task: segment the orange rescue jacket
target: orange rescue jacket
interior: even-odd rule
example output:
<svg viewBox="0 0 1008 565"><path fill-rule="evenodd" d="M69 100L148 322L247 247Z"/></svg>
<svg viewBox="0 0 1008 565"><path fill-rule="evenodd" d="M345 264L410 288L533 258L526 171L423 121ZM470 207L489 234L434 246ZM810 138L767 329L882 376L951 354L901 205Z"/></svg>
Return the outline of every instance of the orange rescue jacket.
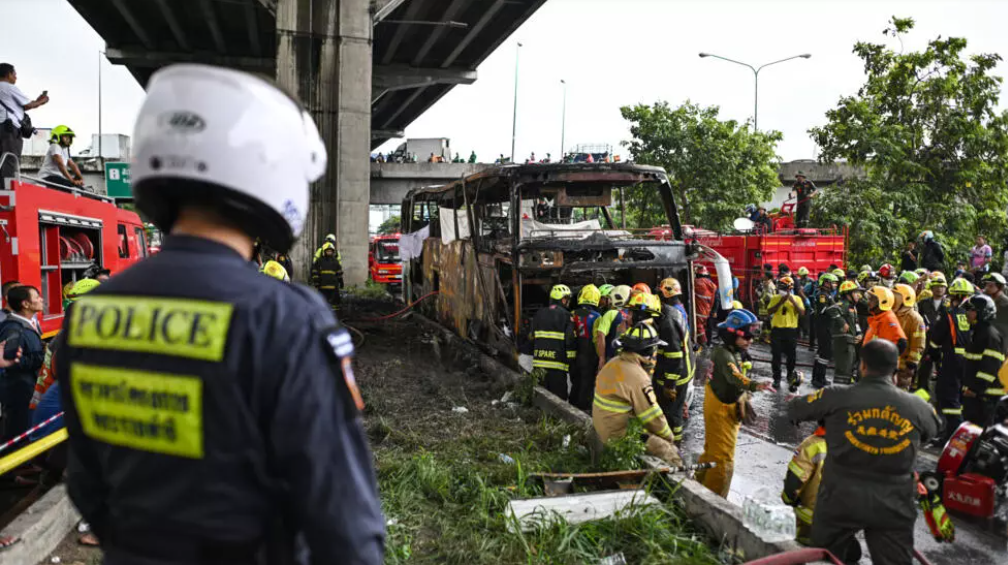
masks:
<svg viewBox="0 0 1008 565"><path fill-rule="evenodd" d="M884 339L898 345L901 339L906 344L907 336L903 330L896 315L891 311L885 311L868 318L868 328L864 336L863 343L867 343L876 338Z"/></svg>

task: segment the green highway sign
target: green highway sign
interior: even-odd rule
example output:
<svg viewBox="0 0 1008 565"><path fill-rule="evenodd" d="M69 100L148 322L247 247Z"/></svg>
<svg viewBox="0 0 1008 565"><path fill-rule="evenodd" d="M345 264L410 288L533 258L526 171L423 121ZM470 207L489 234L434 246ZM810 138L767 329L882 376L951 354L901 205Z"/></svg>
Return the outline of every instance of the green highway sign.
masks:
<svg viewBox="0 0 1008 565"><path fill-rule="evenodd" d="M132 198L131 180L130 173L130 164L126 162L105 162L105 182L107 195L114 198Z"/></svg>

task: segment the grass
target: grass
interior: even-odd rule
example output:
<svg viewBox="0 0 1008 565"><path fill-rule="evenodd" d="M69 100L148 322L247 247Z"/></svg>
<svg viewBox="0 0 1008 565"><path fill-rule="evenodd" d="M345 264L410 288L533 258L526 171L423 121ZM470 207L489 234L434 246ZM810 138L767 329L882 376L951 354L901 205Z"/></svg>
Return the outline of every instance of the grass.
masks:
<svg viewBox="0 0 1008 565"><path fill-rule="evenodd" d="M618 518L574 525L558 520L531 533L510 532L505 511L509 499L542 496L541 484L528 478L529 473L541 471L587 472L593 470L587 452L579 444L585 438L573 428L543 418L537 424L527 424L527 435L521 439L471 436L460 442L414 451L413 438L399 436L392 429L376 450L379 484L388 527L386 549L386 563L540 563L557 564L594 563L606 556L621 552L629 563L666 563L703 564L718 563L717 554L703 537L695 532L679 509L668 504L634 510ZM502 447L514 460L513 465L502 462L499 457ZM652 492L668 492L669 485L659 483ZM563 448L564 435L572 436L568 448Z"/></svg>
<svg viewBox="0 0 1008 565"><path fill-rule="evenodd" d="M370 279L368 279L363 286L359 286L355 285L344 289L346 293L360 298L377 300L381 299L385 299L389 297L386 285L377 283Z"/></svg>

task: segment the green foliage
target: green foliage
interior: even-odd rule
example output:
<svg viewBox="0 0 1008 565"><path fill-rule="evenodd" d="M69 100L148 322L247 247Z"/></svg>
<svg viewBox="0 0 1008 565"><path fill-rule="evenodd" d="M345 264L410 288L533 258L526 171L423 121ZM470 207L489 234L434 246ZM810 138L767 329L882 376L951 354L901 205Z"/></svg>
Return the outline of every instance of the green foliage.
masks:
<svg viewBox="0 0 1008 565"><path fill-rule="evenodd" d="M532 372L522 372L521 379L515 386L514 391L516 400L522 404L527 406L531 406L534 395L534 388L539 385L545 377L545 370L536 367Z"/></svg>
<svg viewBox="0 0 1008 565"><path fill-rule="evenodd" d="M645 430L638 418L630 417L626 434L621 438L609 440L605 445L600 458L599 465L603 471L612 471L638 469L642 466L640 457L644 455L646 451L645 443L640 439Z"/></svg>
<svg viewBox="0 0 1008 565"><path fill-rule="evenodd" d="M378 230L378 234L384 235L397 233L401 231L401 220L399 215L392 215L379 225Z"/></svg>
<svg viewBox="0 0 1008 565"><path fill-rule="evenodd" d="M996 54L965 55L967 42L965 38L937 37L923 51L896 51L882 44L858 42L853 52L863 60L867 80L855 95L841 97L836 107L826 112L827 124L809 131L821 149L820 158L824 163L842 158L867 170L867 179L836 191L826 190L814 201L813 222L821 225L850 223L852 264L894 258L904 242L915 237L921 230L932 229L951 254L950 261L963 256L979 233L995 243L1002 241L1008 228L1005 210L1008 205L1008 112L996 111L1002 79L992 74L1001 57ZM913 19L893 18L883 35L899 39L913 28Z"/></svg>
<svg viewBox="0 0 1008 565"><path fill-rule="evenodd" d="M641 104L621 108L622 117L630 122L631 140L624 142L636 163L661 166L667 171L683 222L715 230L730 230L732 220L741 215L745 205L769 200L779 183L774 165L776 144L781 138L779 131L759 132L751 130L748 124L739 125L735 120L721 121L717 106L703 108L688 101L674 110L665 102L658 102L651 106ZM652 187L636 187L627 191L627 211L628 227L652 227L666 222L660 199Z"/></svg>
<svg viewBox="0 0 1008 565"><path fill-rule="evenodd" d="M370 279L368 279L363 286L354 285L345 289L348 294L355 296L359 298L375 300L381 300L390 298L386 285L377 283Z"/></svg>

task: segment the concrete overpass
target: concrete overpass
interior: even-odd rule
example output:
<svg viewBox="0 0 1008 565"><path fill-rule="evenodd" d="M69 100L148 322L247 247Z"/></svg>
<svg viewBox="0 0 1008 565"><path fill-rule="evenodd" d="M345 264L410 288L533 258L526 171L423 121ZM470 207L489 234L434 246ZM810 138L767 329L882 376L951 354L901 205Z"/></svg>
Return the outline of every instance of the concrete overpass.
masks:
<svg viewBox="0 0 1008 565"><path fill-rule="evenodd" d="M413 188L444 184L492 166L491 164L427 163L378 163L372 162L370 172L370 204L400 204L408 191ZM770 202L763 203L771 207L778 207L786 198L797 172L801 171L818 186L823 187L840 184L849 179L864 177L864 171L844 163L820 164L813 160L799 160L778 164L778 177L782 185Z"/></svg>
<svg viewBox="0 0 1008 565"><path fill-rule="evenodd" d="M329 151L327 174L312 190L313 208L306 222L305 233L292 254L299 277L307 275L308 256L325 233L337 232L349 284L365 281L367 261L369 184L369 151L391 137L401 136L403 129L456 85L473 83L478 65L546 1L542 0L67 0L106 41L106 56L112 63L125 65L142 85L156 69L175 62L196 62L238 68L272 78L303 102L315 118Z"/></svg>

